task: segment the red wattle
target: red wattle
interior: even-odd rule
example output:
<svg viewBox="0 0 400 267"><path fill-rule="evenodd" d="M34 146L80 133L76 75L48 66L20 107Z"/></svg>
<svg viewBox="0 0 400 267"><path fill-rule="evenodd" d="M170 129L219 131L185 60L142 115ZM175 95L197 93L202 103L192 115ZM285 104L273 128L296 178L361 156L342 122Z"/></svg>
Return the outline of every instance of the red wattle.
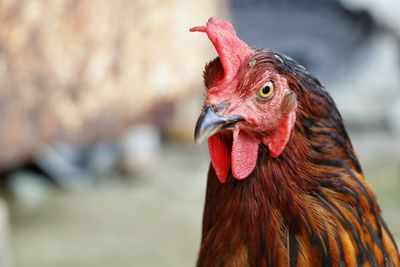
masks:
<svg viewBox="0 0 400 267"><path fill-rule="evenodd" d="M224 143L220 138L218 135L214 135L208 138L208 142L209 152L212 164L218 178L221 183L225 183L228 175L231 163L230 153L229 153L228 149Z"/></svg>
<svg viewBox="0 0 400 267"><path fill-rule="evenodd" d="M281 123L277 128L274 133L269 136L266 137L262 140L265 145L269 148L269 152L271 156L271 157L276 158L280 156L287 144L289 140L292 129L293 128L295 123L296 115L295 111L291 111L293 112L288 113Z"/></svg>
<svg viewBox="0 0 400 267"><path fill-rule="evenodd" d="M232 172L233 176L237 179L243 179L249 176L254 169L256 165L258 154L259 142L257 139L243 131L240 131L237 127L233 133L233 140L231 156L232 160Z"/></svg>

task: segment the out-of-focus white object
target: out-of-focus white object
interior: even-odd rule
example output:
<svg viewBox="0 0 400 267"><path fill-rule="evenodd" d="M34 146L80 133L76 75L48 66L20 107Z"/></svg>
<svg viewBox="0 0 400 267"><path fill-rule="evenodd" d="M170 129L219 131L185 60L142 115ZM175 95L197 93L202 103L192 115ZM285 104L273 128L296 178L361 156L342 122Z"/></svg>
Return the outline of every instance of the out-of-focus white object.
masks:
<svg viewBox="0 0 400 267"><path fill-rule="evenodd" d="M130 173L141 173L149 171L156 166L161 150L161 139L160 134L157 128L150 124L139 124L129 129L122 138L121 144L122 152L122 166L124 170Z"/></svg>
<svg viewBox="0 0 400 267"><path fill-rule="evenodd" d="M397 100L391 108L388 113L389 113L388 116L391 123L392 129L396 135L400 138L400 99L397 99ZM400 142L398 145L399 149L398 151L400 151ZM399 91L400 93L400 89L399 87Z"/></svg>
<svg viewBox="0 0 400 267"><path fill-rule="evenodd" d="M0 199L0 266L3 267L8 267L10 266L10 262L9 237L9 212L7 207L5 203Z"/></svg>
<svg viewBox="0 0 400 267"><path fill-rule="evenodd" d="M31 172L25 171L19 171L11 175L12 176L10 180L11 190L15 199L17 203L25 208L32 208L36 207L45 200L49 192L50 187L48 183L40 176Z"/></svg>

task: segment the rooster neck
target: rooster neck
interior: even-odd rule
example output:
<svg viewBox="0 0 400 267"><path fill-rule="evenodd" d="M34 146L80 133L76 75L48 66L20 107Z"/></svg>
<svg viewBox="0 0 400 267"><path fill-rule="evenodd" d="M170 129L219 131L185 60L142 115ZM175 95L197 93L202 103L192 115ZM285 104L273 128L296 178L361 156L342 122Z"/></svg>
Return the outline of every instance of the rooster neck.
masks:
<svg viewBox="0 0 400 267"><path fill-rule="evenodd" d="M334 117L330 114L325 119L305 117L300 114L299 119L296 123L286 148L280 157L274 159L269 155L268 148L261 144L259 149L257 163L255 168L249 177L242 180L235 179L230 171L226 184L209 184L209 187L220 187L217 194L227 194L225 199L230 199L236 189L244 200L239 202L247 208L251 197L254 196L254 201L267 208L272 207L276 208L287 222L296 226L299 220L307 221L307 208L302 200L303 196L318 192L321 186L340 176L340 172L355 172L362 174L360 166L355 155L350 141L342 123L340 116ZM229 151L232 144L232 137L228 135L221 135ZM334 106L332 110L337 112ZM214 171L211 166L210 172ZM259 199L262 194L263 199ZM215 175L210 173L209 176Z"/></svg>
<svg viewBox="0 0 400 267"><path fill-rule="evenodd" d="M329 230L332 220L323 209L321 189L330 183L335 187L344 185L332 181L343 175L353 172L353 166L359 166L346 134L341 133L343 126L340 121L331 122L332 126L328 133L321 130L319 126L302 117L295 127L286 149L279 158L271 158L266 147L260 146L256 167L248 178L241 180L236 180L230 173L225 184L219 182L211 165L209 173L203 222L203 239L200 253L198 266L215 266L216 262L207 262L207 260L221 257L221 262L230 263L225 266L248 266L240 262L246 262L253 266L265 266L261 261L266 260L266 266L288 266L287 262L291 251L296 253L299 243L295 236L307 236L305 240L320 250L321 258L316 257L316 261L331 261L331 252L326 249L329 245L329 237L336 239L337 230ZM373 218L377 218L377 206L370 207L373 213ZM340 247L335 249L336 257L340 258ZM320 123L325 129L329 122ZM207 254L220 256L211 257Z"/></svg>
<svg viewBox="0 0 400 267"><path fill-rule="evenodd" d="M284 152L277 158L271 158L267 148L260 145L256 167L248 177L242 180L235 179L230 171L226 183L220 183L212 166L209 171L203 221L202 239L197 266L370 266L400 266L400 259L395 242L380 215L379 209L374 196L363 178L361 169L339 114L333 101L317 80L308 74L304 69L288 58L281 56L281 63L271 60L279 73L286 76L290 88L296 93L298 102L295 126ZM230 150L231 144L229 135L224 141Z"/></svg>
<svg viewBox="0 0 400 267"><path fill-rule="evenodd" d="M296 231L300 223L307 224L310 219L308 201L309 196L318 195L320 190L330 183L338 187L343 185L337 178L356 173L362 178L362 171L353 150L352 145L343 125L341 118L334 104L328 98L331 113L315 118L300 113L284 153L278 158L271 158L266 147L260 146L257 165L250 179L256 180L259 185L258 189L265 194L266 203L279 211L283 219L292 230ZM324 102L324 106L329 105Z"/></svg>
<svg viewBox="0 0 400 267"><path fill-rule="evenodd" d="M203 221L202 240L197 266L362 266L400 266L400 259L395 242L380 215L379 209L374 196L365 182L348 138L341 123L335 124L333 128L325 131L305 120L294 131L286 150L280 157L275 159L270 157L266 148L261 146L256 167L249 177L239 181L230 174L225 184L220 183L211 165L209 171Z"/></svg>

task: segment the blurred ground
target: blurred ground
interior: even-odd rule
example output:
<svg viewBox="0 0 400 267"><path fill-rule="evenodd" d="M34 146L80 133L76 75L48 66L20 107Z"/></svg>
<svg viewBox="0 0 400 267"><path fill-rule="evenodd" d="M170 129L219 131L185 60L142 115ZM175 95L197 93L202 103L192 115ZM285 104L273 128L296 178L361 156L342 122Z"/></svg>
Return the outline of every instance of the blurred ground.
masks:
<svg viewBox="0 0 400 267"><path fill-rule="evenodd" d="M202 213L208 164L208 157L205 145L199 146L185 146L177 144L170 144L163 148L160 162L149 175L129 179L118 177L105 181L93 188L79 192L63 192L53 191L43 203L33 208L14 207L13 212L12 247L17 267L62 267L72 266L76 267L137 266L169 266L173 267L186 266L194 266L200 237ZM368 180L378 197L384 216L396 239L400 241L400 215L398 207L400 200L400 169L398 165L380 163L370 168L364 168Z"/></svg>
<svg viewBox="0 0 400 267"><path fill-rule="evenodd" d="M33 208L13 208L13 251L17 267L42 267L65 266L84 267L95 266L194 266L200 235L201 221L207 170L207 152L204 147L175 145L168 145L162 152L160 165L155 165L152 175L132 178L114 177L93 188L79 192L63 192L53 191L43 203Z"/></svg>

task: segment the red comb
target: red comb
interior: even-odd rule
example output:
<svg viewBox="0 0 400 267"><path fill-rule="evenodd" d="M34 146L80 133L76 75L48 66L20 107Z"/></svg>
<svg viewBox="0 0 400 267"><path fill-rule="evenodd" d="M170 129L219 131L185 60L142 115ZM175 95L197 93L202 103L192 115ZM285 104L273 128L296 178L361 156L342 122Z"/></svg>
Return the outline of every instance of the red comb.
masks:
<svg viewBox="0 0 400 267"><path fill-rule="evenodd" d="M220 59L222 65L224 70L224 77L219 85L223 84L228 83L233 80L240 67L241 64L253 51L247 44L238 38L234 29L231 23L227 21L215 19L216 18L211 17L206 24L206 26L197 26L190 29L191 32L203 32L207 33L208 37L213 44L216 49Z"/></svg>

